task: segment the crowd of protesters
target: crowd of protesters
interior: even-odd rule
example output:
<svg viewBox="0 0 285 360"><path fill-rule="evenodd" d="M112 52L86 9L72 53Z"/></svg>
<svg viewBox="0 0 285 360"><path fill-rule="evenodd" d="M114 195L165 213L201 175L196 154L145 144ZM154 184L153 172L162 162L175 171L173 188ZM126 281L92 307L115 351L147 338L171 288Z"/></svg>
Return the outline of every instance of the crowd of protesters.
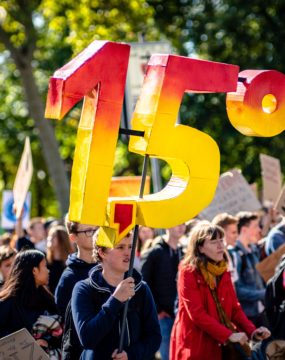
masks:
<svg viewBox="0 0 285 360"><path fill-rule="evenodd" d="M229 351L239 352L241 359L265 360L267 351L274 339L276 325L268 319L270 309L266 309L267 284L255 266L262 260L274 253L285 244L285 219L279 215L268 217L253 212L240 212L234 216L226 213L219 214L210 222L198 218L164 231L158 236L155 229L140 227L133 276L126 276L130 262L133 233L128 234L113 250L96 245L98 227L65 220L33 218L25 230L19 218L13 233L6 233L0 237L0 338L25 327L53 359L78 359L152 360L156 358L163 360L219 360L230 359ZM285 261L281 258L276 271L284 273L282 286L277 288L280 307L278 314L285 321ZM129 305L126 320L126 329L122 344L122 351L118 350L121 333L124 307L127 300ZM285 345L278 342L278 348L270 351L281 354L279 359L285 359ZM285 340L285 326L283 331L278 331L278 340Z"/></svg>

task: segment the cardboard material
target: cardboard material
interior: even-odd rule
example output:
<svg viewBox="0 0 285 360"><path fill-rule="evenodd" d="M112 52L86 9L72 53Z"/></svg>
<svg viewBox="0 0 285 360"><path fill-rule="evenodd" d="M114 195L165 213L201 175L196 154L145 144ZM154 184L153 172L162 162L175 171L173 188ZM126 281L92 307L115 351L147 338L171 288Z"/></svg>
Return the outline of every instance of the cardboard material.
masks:
<svg viewBox="0 0 285 360"><path fill-rule="evenodd" d="M7 336L0 339L0 360L6 360L10 359L19 360L49 360L49 357L44 351L36 342L30 333L24 328Z"/></svg>
<svg viewBox="0 0 285 360"><path fill-rule="evenodd" d="M262 174L263 192L263 202L268 201L272 203L275 203L280 193L282 185L282 176L281 171L280 160L276 158L264 154L260 154L260 158Z"/></svg>
<svg viewBox="0 0 285 360"><path fill-rule="evenodd" d="M276 266L277 266L283 254L285 254L285 244L283 244L274 252L260 262L256 265L256 268L266 283L273 275L274 275Z"/></svg>
<svg viewBox="0 0 285 360"><path fill-rule="evenodd" d="M16 176L14 184L13 189L14 204L16 209L16 218L20 217L31 182L33 171L32 154L31 152L30 141L28 137L25 138L25 144L21 159Z"/></svg>
<svg viewBox="0 0 285 360"><path fill-rule="evenodd" d="M136 196L139 194L140 190L141 180L141 176L124 176L120 177L112 177L112 181L111 183L109 196L112 197L119 197ZM148 176L147 175L145 184L144 193L145 195L150 193L150 176Z"/></svg>
<svg viewBox="0 0 285 360"><path fill-rule="evenodd" d="M246 70L239 73L239 77L244 78L244 82L239 82L235 92L228 93L226 98L227 112L231 124L241 133L248 136L271 137L280 134L284 129L285 104L284 100L285 96L285 77L283 73L273 70Z"/></svg>
<svg viewBox="0 0 285 360"><path fill-rule="evenodd" d="M46 111L46 117L60 119L79 101L84 98L83 107L77 135L72 172L70 197L69 220L92 225L108 226L110 222L107 213L107 205L109 194L121 116L130 48L127 44L117 43L106 41L95 41L71 61L55 72L50 80ZM129 219L129 230L134 226L135 219Z"/></svg>
<svg viewBox="0 0 285 360"><path fill-rule="evenodd" d="M281 191L274 206L274 208L278 211L284 216L285 216L285 186L284 186Z"/></svg>
<svg viewBox="0 0 285 360"><path fill-rule="evenodd" d="M209 207L203 210L200 214L201 217L210 221L219 213L226 212L232 215L236 215L240 211L255 211L260 209L261 205L253 191L251 187L238 169L234 169L221 175L215 196Z"/></svg>

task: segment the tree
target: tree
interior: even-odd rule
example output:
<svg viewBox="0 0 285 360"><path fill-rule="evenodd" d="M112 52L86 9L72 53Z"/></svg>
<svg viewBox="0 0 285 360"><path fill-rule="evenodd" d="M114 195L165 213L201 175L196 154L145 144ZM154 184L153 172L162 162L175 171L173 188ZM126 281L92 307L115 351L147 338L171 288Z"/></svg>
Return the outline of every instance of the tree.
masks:
<svg viewBox="0 0 285 360"><path fill-rule="evenodd" d="M278 0L241 2L237 0L184 0L164 2L160 0L149 0L149 4L155 8L156 20L162 29L176 23L178 18L181 25L177 32L173 30L174 43L182 54L186 52L191 56L198 56L203 59L240 65L241 70L250 69L274 69L285 73L285 54L282 49L285 38L284 20L285 2ZM221 170L225 171L230 168L241 167L244 173L250 182L260 179L260 168L258 158L258 153L263 152L280 158L281 164L285 159L283 148L283 135L272 138L265 138L247 137L237 132L231 125L226 114L225 95L209 94L186 95L181 108L181 115L183 123L196 127L210 134L218 143L221 153Z"/></svg>
<svg viewBox="0 0 285 360"><path fill-rule="evenodd" d="M9 1L2 4L4 10L2 22L0 29L0 40L9 52L19 72L26 98L29 115L35 122L41 142L43 154L51 177L53 181L57 197L61 207L62 212L66 212L68 208L69 194L69 185L68 180L63 163L59 155L58 146L51 124L44 119L44 105L41 96L34 74L33 65L34 55L37 45L38 34L34 25L32 16L34 11L38 8L40 1L24 1L20 0L15 2Z"/></svg>

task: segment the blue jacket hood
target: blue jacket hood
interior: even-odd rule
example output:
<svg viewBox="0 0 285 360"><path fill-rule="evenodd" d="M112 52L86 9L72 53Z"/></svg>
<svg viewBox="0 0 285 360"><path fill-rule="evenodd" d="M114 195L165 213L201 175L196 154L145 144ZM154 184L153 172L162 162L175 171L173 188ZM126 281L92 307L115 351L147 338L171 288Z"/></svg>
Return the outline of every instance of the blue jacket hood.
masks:
<svg viewBox="0 0 285 360"><path fill-rule="evenodd" d="M77 269L80 268L90 268L94 266L95 264L95 262L91 264L86 262L85 261L80 259L77 257L77 253L73 253L69 255L67 260L66 261L66 266L72 268L76 267Z"/></svg>
<svg viewBox="0 0 285 360"><path fill-rule="evenodd" d="M102 266L103 265L99 264L98 265L91 269L89 275L90 285L94 288L101 291L105 291L111 293L113 292L114 288L108 284L105 280L102 275ZM134 269L133 268L133 273L132 277L134 278L135 282L135 289L134 287L135 292L138 291L142 284L142 277L139 273L139 272ZM128 278L128 274L126 271L124 278Z"/></svg>

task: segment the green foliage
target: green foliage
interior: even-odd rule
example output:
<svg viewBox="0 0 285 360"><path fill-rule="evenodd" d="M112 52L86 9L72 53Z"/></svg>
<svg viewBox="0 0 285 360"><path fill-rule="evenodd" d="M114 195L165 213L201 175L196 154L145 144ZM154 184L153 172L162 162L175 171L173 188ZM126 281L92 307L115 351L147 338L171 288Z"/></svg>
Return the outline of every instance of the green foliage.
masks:
<svg viewBox="0 0 285 360"><path fill-rule="evenodd" d="M58 216L59 212L58 206L41 152L41 148L38 137L38 131L34 125L34 121L28 116L28 105L25 100L20 75L11 58L11 46L7 52L7 43L3 37L4 31L11 44L23 54L29 52L36 80L44 103L46 98L48 81L53 72L59 68L95 39L104 39L118 41L137 41L140 34L147 33L146 40L153 40L158 39L158 32L154 26L153 11L145 0L110 0L106 1L86 0L75 1L69 0L58 1L52 0L3 0L0 5L0 82L5 85L1 87L0 120L0 191L12 188L18 165L26 136L30 136L33 155L34 169L34 174L31 187L33 204L32 215ZM65 162L66 170L70 175L78 123L80 116L81 103L60 122L53 121L56 136L60 146L60 153ZM141 167L141 161L138 157L129 155L125 156L127 150L125 144L120 141L118 147L115 174L136 174Z"/></svg>

